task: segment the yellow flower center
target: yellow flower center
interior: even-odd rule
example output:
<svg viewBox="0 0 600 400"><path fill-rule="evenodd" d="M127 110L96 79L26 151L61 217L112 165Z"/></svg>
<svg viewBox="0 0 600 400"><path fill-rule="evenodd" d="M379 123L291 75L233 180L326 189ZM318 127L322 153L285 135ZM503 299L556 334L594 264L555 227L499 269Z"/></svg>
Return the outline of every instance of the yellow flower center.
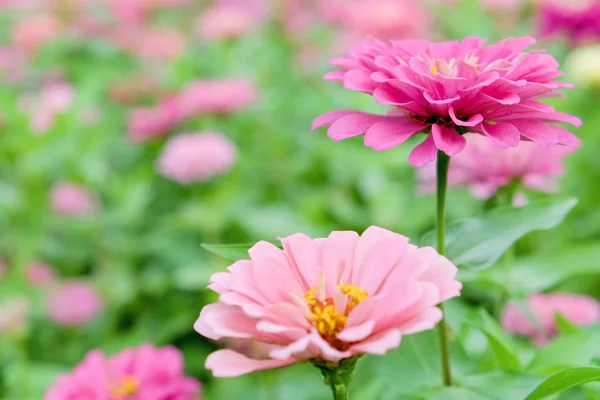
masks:
<svg viewBox="0 0 600 400"><path fill-rule="evenodd" d="M438 73L438 69L437 66L432 66L430 69L431 74L434 75Z"/></svg>
<svg viewBox="0 0 600 400"><path fill-rule="evenodd" d="M130 377L126 377L120 384L116 386L111 390L111 394L117 399L125 399L130 396L136 395L139 389L139 384L134 378Z"/></svg>
<svg viewBox="0 0 600 400"><path fill-rule="evenodd" d="M313 287L305 295L306 300L310 310L309 320L323 338L330 343L333 347L343 351L348 345L338 340L336 336L343 330L349 314L357 305L368 297L368 292L354 285L340 284L338 288L340 292L347 296L347 301L344 313L342 313L336 309L333 299L329 298L320 300L316 293L319 289L318 287Z"/></svg>

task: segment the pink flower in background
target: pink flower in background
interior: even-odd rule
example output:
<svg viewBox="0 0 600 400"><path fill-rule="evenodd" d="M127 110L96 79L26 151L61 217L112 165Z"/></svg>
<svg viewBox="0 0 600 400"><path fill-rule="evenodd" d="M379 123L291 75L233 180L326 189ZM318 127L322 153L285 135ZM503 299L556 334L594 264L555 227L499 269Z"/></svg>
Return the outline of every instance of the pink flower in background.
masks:
<svg viewBox="0 0 600 400"><path fill-rule="evenodd" d="M93 195L83 186L69 182L60 182L53 186L50 197L51 208L53 212L64 215L73 216L82 216L92 214L97 208L97 204Z"/></svg>
<svg viewBox="0 0 600 400"><path fill-rule="evenodd" d="M389 113L380 115L351 110L338 110L323 114L313 122L313 129L329 125L328 136L336 141L365 134L365 145L380 151L400 145L413 136L421 134L426 138L410 153L409 160L413 166L420 167L434 161L439 149L452 157L466 148L467 140L460 134L468 131L487 136L497 145L505 148L518 146L522 137L545 146L558 143L574 146L579 142L567 129L550 124L556 122L566 122L579 127L582 123L578 118L561 112L539 101L541 98L560 95L557 90L571 85L553 80L562 75L554 57L541 51L525 52L524 49L536 41L531 37L504 40L488 46L480 38L467 38L462 43L454 42L433 43L423 40L402 40L390 44L374 39L368 39L358 44L350 53L350 57L330 61L341 69L327 74L324 79L340 82L348 89L371 94L378 103L395 107Z"/></svg>
<svg viewBox="0 0 600 400"><path fill-rule="evenodd" d="M187 184L198 181L205 181L219 174L225 173L231 169L235 162L237 152L234 144L222 134L214 132L184 133L171 138L165 144L157 164L157 169L161 175L183 184Z"/></svg>
<svg viewBox="0 0 600 400"><path fill-rule="evenodd" d="M47 286L52 283L56 281L56 275L52 267L46 263L41 261L32 261L27 267L25 273L26 278L29 283L34 286L39 287Z"/></svg>
<svg viewBox="0 0 600 400"><path fill-rule="evenodd" d="M266 15L266 11L259 2L253 2L245 0L219 0L212 5L205 8L198 17L195 23L196 25L195 29L197 36L209 42L223 40L230 40L242 37L250 33L256 29L264 22Z"/></svg>
<svg viewBox="0 0 600 400"><path fill-rule="evenodd" d="M56 116L67 111L73 105L75 93L72 86L68 83L59 80L55 81L51 81L45 84L37 95L26 93L19 98L19 105L22 110L30 114L30 129L35 133L40 134L45 133L53 128Z"/></svg>
<svg viewBox="0 0 600 400"><path fill-rule="evenodd" d="M558 189L557 178L565 172L564 158L576 149L567 146L553 145L546 148L532 142L524 142L515 148L503 149L494 144L492 140L480 135L466 134L467 145L464 151L454 156L449 166L448 180L449 186L467 186L475 197L485 199L492 197L501 188L513 182L518 181L521 187L551 193L555 193ZM434 165L430 164L416 171L419 181L419 192L424 193L434 192L436 183L436 169Z"/></svg>
<svg viewBox="0 0 600 400"><path fill-rule="evenodd" d="M170 61L175 59L181 55L185 49L185 39L179 31L173 29L158 27L145 27L133 25L125 25L116 30L113 34L111 40L122 50L128 52L146 60L155 61Z"/></svg>
<svg viewBox="0 0 600 400"><path fill-rule="evenodd" d="M570 40L573 45L577 45L588 40L593 41L600 41L600 1L594 0L547 0L538 9L538 16L540 27L540 35L544 36L548 36L556 34L563 34Z"/></svg>
<svg viewBox="0 0 600 400"><path fill-rule="evenodd" d="M259 242L249 250L250 260L239 261L230 266L227 271L212 275L210 288L219 294L219 303L204 306L194 327L202 335L215 340L234 338L251 339L274 346L266 359L252 359L230 349L216 351L207 357L206 366L217 377L237 376L257 370L274 368L310 359L317 359L335 362L364 353L382 354L400 345L401 336L431 329L441 320L442 313L435 305L460 294L461 284L455 280L457 269L453 264L430 247L419 248L408 243L409 238L377 227L370 227L360 236L354 232L334 232L326 239L313 239L298 233L282 239L283 250L268 242Z"/></svg>
<svg viewBox="0 0 600 400"><path fill-rule="evenodd" d="M181 119L181 114L178 100L173 97L164 100L156 106L150 107L141 107L130 110L127 117L127 124L128 128L127 132L129 139L136 143L141 143L156 137L162 136L175 127L175 126Z"/></svg>
<svg viewBox="0 0 600 400"><path fill-rule="evenodd" d="M365 36L371 35L380 39L401 39L411 37L420 37L425 35L431 24L431 18L428 12L416 0L330 0L322 3L331 10L324 10L324 14L330 16L333 21L339 23L343 29L353 33L355 41Z"/></svg>
<svg viewBox="0 0 600 400"><path fill-rule="evenodd" d="M252 80L245 78L224 78L220 79L213 79L195 80L190 83L183 89L178 98L180 109L183 117L189 117L201 114L225 114L238 112L243 110L250 106L256 99L258 95L258 90L255 84Z"/></svg>
<svg viewBox="0 0 600 400"><path fill-rule="evenodd" d="M520 335L530 337L534 343L540 346L545 344L557 334L556 314L559 314L576 326L583 326L595 324L600 322L600 305L594 298L584 295L575 295L557 292L549 294L534 294L527 297L523 306L516 303L509 303L506 307L502 316L501 323L504 330Z"/></svg>
<svg viewBox="0 0 600 400"><path fill-rule="evenodd" d="M47 42L54 40L60 36L62 28L59 20L48 14L41 14L20 20L13 25L11 33L11 38L14 45L23 50L30 55L36 52L41 45Z"/></svg>
<svg viewBox="0 0 600 400"><path fill-rule="evenodd" d="M169 346L157 348L149 344L144 344L136 348L129 348L111 357L106 357L100 350L94 350L88 353L82 362L69 374L60 376L49 389L43 400L89 399L108 400L128 399L147 400L201 400L200 383L195 379L184 375L184 363L182 355L175 347Z"/></svg>
<svg viewBox="0 0 600 400"><path fill-rule="evenodd" d="M48 293L46 301L46 311L49 318L58 325L71 326L78 326L83 325L93 320L102 310L104 306L101 298L95 286L90 283L75 280L71 280L61 284Z"/></svg>
<svg viewBox="0 0 600 400"><path fill-rule="evenodd" d="M15 333L23 330L29 313L30 307L29 301L24 297L11 297L0 303L0 333Z"/></svg>

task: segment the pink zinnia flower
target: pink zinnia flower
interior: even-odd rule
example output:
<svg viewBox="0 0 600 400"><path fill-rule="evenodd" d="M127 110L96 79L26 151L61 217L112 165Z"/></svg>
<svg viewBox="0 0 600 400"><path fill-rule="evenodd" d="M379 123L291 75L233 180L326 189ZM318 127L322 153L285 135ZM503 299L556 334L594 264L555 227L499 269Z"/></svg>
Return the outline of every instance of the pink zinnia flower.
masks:
<svg viewBox="0 0 600 400"><path fill-rule="evenodd" d="M224 173L231 169L235 161L237 152L234 144L222 134L214 132L184 133L171 138L165 145L157 163L157 169L161 175L183 184L187 184L198 181L205 181L216 175Z"/></svg>
<svg viewBox="0 0 600 400"><path fill-rule="evenodd" d="M62 81L51 81L43 85L38 95L27 94L23 95L19 98L19 107L30 115L30 127L33 132L39 134L43 134L53 128L56 116L67 111L73 104L75 95L73 88L69 83Z"/></svg>
<svg viewBox="0 0 600 400"><path fill-rule="evenodd" d="M448 185L453 186L467 186L475 197L485 199L492 197L501 188L515 182L519 182L520 186L549 193L554 193L558 190L557 177L565 173L564 158L574 150L570 147L554 145L545 148L533 142L524 142L515 148L503 149L494 144L492 140L480 135L466 134L467 146L465 150L453 158L450 164L448 175ZM436 181L436 167L430 164L416 171L420 184L419 191L423 193L434 192Z"/></svg>
<svg viewBox="0 0 600 400"><path fill-rule="evenodd" d="M169 61L177 58L184 52L186 44L185 39L179 31L173 29L158 27L145 27L133 25L133 26L126 25L121 27L113 33L112 40L119 48L125 51L144 59L152 61Z"/></svg>
<svg viewBox="0 0 600 400"><path fill-rule="evenodd" d="M89 399L107 399L115 400L119 399L156 400L201 400L200 383L194 378L185 376L183 370L184 364L182 355L177 349L171 346L157 348L150 344L144 344L136 348L129 348L114 356L106 357L100 350L94 350L88 353L82 362L74 369L72 373L60 376L45 394L44 400Z"/></svg>
<svg viewBox="0 0 600 400"><path fill-rule="evenodd" d="M258 90L255 84L252 80L244 78L224 78L220 79L213 79L197 80L190 83L183 89L178 98L179 105L181 108L182 117L189 117L201 114L225 114L238 112L250 106L256 99L258 94Z"/></svg>
<svg viewBox="0 0 600 400"><path fill-rule="evenodd" d="M202 335L212 339L235 338L251 339L274 346L266 359L251 359L232 350L219 350L208 356L206 366L217 377L236 376L257 370L274 368L306 360L314 359L335 362L365 353L382 354L398 346L403 335L431 329L442 319L442 312L435 305L460 294L461 284L455 280L457 269L453 264L430 247L419 248L408 243L408 238L378 227L370 227L360 236L354 232L334 232L326 239L313 239L298 233L282 239L283 250L268 242L259 242L249 250L250 260L238 261L228 268L229 272L213 274L209 288L220 294L218 303L204 306L194 328Z"/></svg>
<svg viewBox="0 0 600 400"><path fill-rule="evenodd" d="M46 310L50 319L57 324L67 326L77 326L85 324L94 319L103 310L103 302L96 288L90 283L81 281L71 280L59 285L50 292L46 301Z"/></svg>
<svg viewBox="0 0 600 400"><path fill-rule="evenodd" d="M265 19L265 9L258 3L245 0L221 0L204 9L196 21L196 34L206 41L233 40L244 36L255 30Z"/></svg>
<svg viewBox="0 0 600 400"><path fill-rule="evenodd" d="M26 278L28 282L32 285L37 287L41 287L46 286L55 281L56 275L54 271L51 266L44 262L40 261L32 261L27 267L25 273Z"/></svg>
<svg viewBox="0 0 600 400"><path fill-rule="evenodd" d="M61 33L62 28L59 20L48 14L41 14L18 21L12 28L11 37L14 45L24 50L29 54L35 53L41 45L49 41L56 39Z"/></svg>
<svg viewBox="0 0 600 400"><path fill-rule="evenodd" d="M13 297L0 304L0 333L12 333L21 331L24 327L29 314L30 306L28 299L24 297Z"/></svg>
<svg viewBox="0 0 600 400"><path fill-rule="evenodd" d="M51 192L50 201L52 211L58 214L73 216L82 216L91 214L96 210L97 206L94 196L83 186L69 182L61 182L54 185Z"/></svg>
<svg viewBox="0 0 600 400"><path fill-rule="evenodd" d="M575 295L557 292L549 294L532 294L525 300L524 309L516 303L509 303L505 309L501 320L502 328L508 332L530 337L538 345L544 345L557 334L556 314L560 314L566 319L576 326L583 326L595 324L600 322L600 305L594 298L584 295Z"/></svg>
<svg viewBox="0 0 600 400"><path fill-rule="evenodd" d="M151 107L141 107L130 110L127 117L127 127L128 125L127 135L133 142L140 143L165 134L172 129L181 119L181 113L178 99L174 98L168 98L156 105Z"/></svg>
<svg viewBox="0 0 600 400"><path fill-rule="evenodd" d="M532 37L504 40L492 45L484 45L484 41L478 38L467 38L462 43L454 42L433 43L423 40L403 40L390 44L374 39L363 41L351 51L350 58L331 61L342 69L325 75L325 79L342 82L346 88L371 94L378 103L395 106L387 115L379 115L350 110L341 110L324 113L313 122L313 129L330 125L328 135L335 141L359 135L365 134L365 145L379 151L398 146L414 135L424 133L427 138L410 153L409 162L418 168L434 161L439 149L452 157L464 149L468 142L461 134L469 131L488 136L500 147L517 147L522 137L545 146L558 143L572 145L577 143L577 138L566 129L549 124L553 122L566 122L580 127L581 121L576 117L556 111L552 107L540 102L539 98L559 95L557 89L571 85L553 80L563 74L557 70L558 64L552 56L541 51L524 52L525 48L535 42Z"/></svg>
<svg viewBox="0 0 600 400"><path fill-rule="evenodd" d="M560 33L565 35L569 39L573 45L577 45L588 40L596 41L600 40L600 1L596 0L556 0L552 1L548 0L543 3L539 8L540 35L544 36L548 36Z"/></svg>

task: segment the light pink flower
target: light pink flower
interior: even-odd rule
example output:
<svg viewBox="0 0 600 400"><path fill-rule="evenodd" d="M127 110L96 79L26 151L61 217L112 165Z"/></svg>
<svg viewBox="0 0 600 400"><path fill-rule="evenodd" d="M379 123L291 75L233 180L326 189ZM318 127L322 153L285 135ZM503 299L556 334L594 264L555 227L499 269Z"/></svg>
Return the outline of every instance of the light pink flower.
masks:
<svg viewBox="0 0 600 400"><path fill-rule="evenodd" d="M225 78L221 79L214 79L196 80L190 83L183 89L178 98L180 108L183 118L204 114L225 114L238 112L250 106L256 99L258 94L258 90L255 84L252 80L245 78Z"/></svg>
<svg viewBox="0 0 600 400"><path fill-rule="evenodd" d="M34 95L29 93L22 95L19 99L19 107L30 115L30 127L33 132L39 134L43 134L53 128L56 116L67 111L72 105L74 101L74 92L73 88L69 83L62 81L50 81L43 86L38 94Z"/></svg>
<svg viewBox="0 0 600 400"><path fill-rule="evenodd" d="M465 150L453 157L450 164L447 183L451 186L467 186L475 197L485 199L492 197L501 188L515 182L519 182L520 187L532 189L554 194L558 189L557 178L565 172L564 158L575 149L571 147L554 145L545 148L533 142L525 142L514 148L503 149L494 144L490 139L480 135L466 134L467 144ZM416 171L419 182L419 192L424 193L434 192L436 183L436 169L434 165L430 164Z"/></svg>
<svg viewBox="0 0 600 400"><path fill-rule="evenodd" d="M25 273L26 278L29 283L34 286L39 287L47 286L55 281L56 275L52 267L46 263L41 261L32 261L27 267Z"/></svg>
<svg viewBox="0 0 600 400"><path fill-rule="evenodd" d="M183 371L184 363L181 353L175 348L171 346L157 348L149 344L144 344L136 348L129 348L114 356L106 357L100 350L94 350L88 353L82 362L74 369L72 373L60 376L45 394L44 400L88 399L107 400L129 399L134 400L201 400L200 384L196 379L185 376Z"/></svg>
<svg viewBox="0 0 600 400"><path fill-rule="evenodd" d="M90 283L73 280L71 281L66 281L49 292L46 301L46 312L50 319L57 324L67 326L77 326L85 324L94 319L102 310L104 306L101 298L95 287Z"/></svg>
<svg viewBox="0 0 600 400"><path fill-rule="evenodd" d="M36 52L41 45L57 38L61 33L62 28L59 20L48 14L38 15L19 20L12 28L11 35L12 41L14 45L25 51L30 55Z"/></svg>
<svg viewBox="0 0 600 400"><path fill-rule="evenodd" d="M172 138L165 144L157 164L157 169L161 175L183 184L187 184L198 181L205 181L216 175L224 173L231 169L235 161L237 152L234 144L222 134L215 132L200 132L194 133L181 134Z"/></svg>
<svg viewBox="0 0 600 400"><path fill-rule="evenodd" d="M556 314L559 314L576 326L583 326L595 324L600 322L600 305L594 298L584 295L577 295L557 292L548 294L533 294L526 298L524 306L516 303L509 303L504 310L501 321L503 329L509 332L530 337L538 345L544 345L557 334Z"/></svg>
<svg viewBox="0 0 600 400"><path fill-rule="evenodd" d="M152 27L132 25L124 25L115 31L112 36L112 41L122 50L147 60L154 61L170 61L176 59L184 52L186 44L185 39L181 33L174 29L159 27Z"/></svg>
<svg viewBox="0 0 600 400"><path fill-rule="evenodd" d="M179 101L176 97L169 97L153 107L140 107L130 110L127 116L127 124L128 128L127 132L129 139L136 143L141 143L156 137L162 136L175 127L178 122L182 119Z"/></svg>
<svg viewBox="0 0 600 400"><path fill-rule="evenodd" d="M251 359L232 350L218 350L207 357L206 366L216 377L237 376L257 370L273 368L311 359L316 359L334 362L365 353L382 354L398 346L403 335L431 329L441 320L442 313L435 305L460 294L461 284L455 280L457 269L453 264L430 247L419 248L408 243L409 238L377 227L370 227L361 236L351 231L333 232L325 239L313 239L298 233L282 239L283 250L268 242L259 242L249 250L250 260L239 261L228 267L228 271L212 275L210 288L219 294L219 303L204 306L194 327L202 335L215 340L226 338L251 339L275 346L266 359Z"/></svg>
<svg viewBox="0 0 600 400"><path fill-rule="evenodd" d="M21 331L24 327L29 314L30 306L28 299L24 297L14 297L6 299L7 300L0 304L0 333L13 333Z"/></svg>
<svg viewBox="0 0 600 400"><path fill-rule="evenodd" d="M69 182L61 182L54 185L51 192L50 201L52 211L58 214L73 216L82 216L92 214L97 208L96 200L93 195L83 186Z"/></svg>
<svg viewBox="0 0 600 400"><path fill-rule="evenodd" d="M230 40L242 37L254 31L265 19L265 9L257 2L253 2L245 0L221 0L204 9L197 19L195 28L197 36L209 42L223 40Z"/></svg>
<svg viewBox="0 0 600 400"><path fill-rule="evenodd" d="M545 146L559 143L573 146L578 142L576 137L566 129L550 124L556 122L566 122L580 127L581 122L578 118L555 110L550 106L539 101L542 97L557 96L559 88L571 85L553 80L563 74L557 70L558 64L552 56L541 51L525 52L524 49L536 41L531 37L504 40L492 45L484 45L484 41L478 38L467 38L462 43L454 42L433 43L423 40L402 40L390 44L374 39L363 41L351 51L349 58L331 60L332 64L339 66L340 70L328 73L325 79L344 83L345 88L364 92L373 96L378 103L395 107L385 116L350 110L331 111L320 116L313 123L313 129L329 125L328 135L335 141L364 134L366 145L379 151L398 146L416 134L424 134L425 140L410 153L409 162L418 168L435 160L438 149L453 157L464 149L467 143L461 133L470 131L490 137L499 147L518 147L522 137Z"/></svg>

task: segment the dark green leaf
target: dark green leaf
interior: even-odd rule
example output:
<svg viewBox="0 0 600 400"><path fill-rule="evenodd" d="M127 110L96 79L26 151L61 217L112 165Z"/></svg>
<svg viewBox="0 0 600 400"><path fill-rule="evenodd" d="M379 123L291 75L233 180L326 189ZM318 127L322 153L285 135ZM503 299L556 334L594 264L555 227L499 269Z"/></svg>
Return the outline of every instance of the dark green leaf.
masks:
<svg viewBox="0 0 600 400"><path fill-rule="evenodd" d="M527 400L533 400L542 399L567 389L573 387L589 382L600 380L600 367L579 367L564 370L553 375L548 378L543 382L524 399Z"/></svg>
<svg viewBox="0 0 600 400"><path fill-rule="evenodd" d="M469 271L485 269L495 264L510 246L526 234L535 230L548 229L557 226L577 203L576 198L552 198L534 202L522 207L504 207L495 209L480 217L470 219L453 224L448 227L446 238L446 254L462 271ZM435 232L430 232L424 239L425 244L435 244Z"/></svg>

